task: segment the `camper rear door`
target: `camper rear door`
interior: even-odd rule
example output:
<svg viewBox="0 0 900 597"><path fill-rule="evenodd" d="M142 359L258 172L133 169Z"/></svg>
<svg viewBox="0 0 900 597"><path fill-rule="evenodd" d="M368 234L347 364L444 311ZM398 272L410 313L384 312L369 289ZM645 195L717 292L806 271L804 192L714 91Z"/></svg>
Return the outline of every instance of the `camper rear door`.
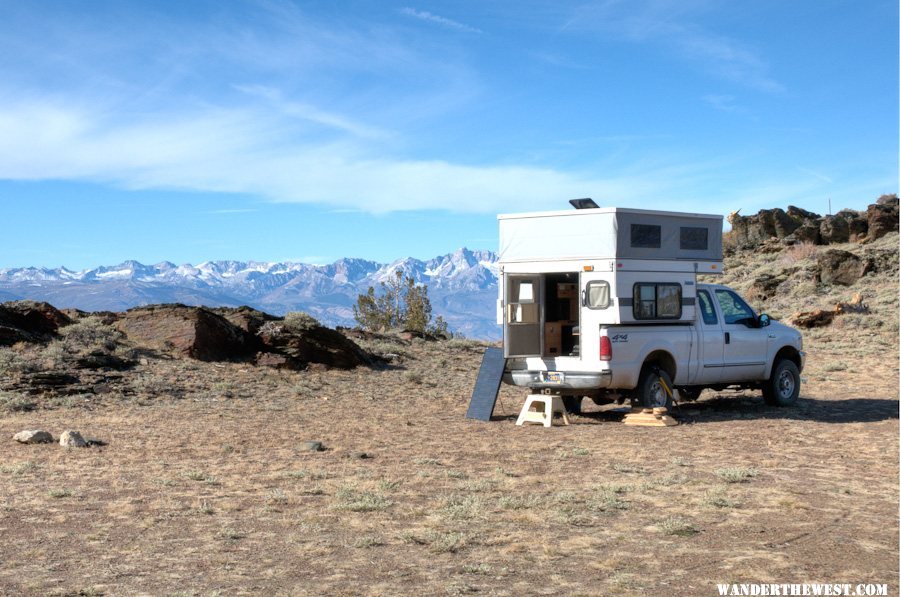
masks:
<svg viewBox="0 0 900 597"><path fill-rule="evenodd" d="M503 332L504 357L538 357L543 355L543 311L542 307L543 289L543 276L539 274L507 274L504 285L506 293Z"/></svg>

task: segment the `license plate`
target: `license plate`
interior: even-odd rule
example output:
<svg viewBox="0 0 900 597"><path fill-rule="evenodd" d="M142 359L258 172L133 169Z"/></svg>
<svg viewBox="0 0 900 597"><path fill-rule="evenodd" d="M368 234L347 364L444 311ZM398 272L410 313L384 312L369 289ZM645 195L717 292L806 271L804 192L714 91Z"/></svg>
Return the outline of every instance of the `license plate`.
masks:
<svg viewBox="0 0 900 597"><path fill-rule="evenodd" d="M544 382L552 384L562 384L565 379L565 375L561 372L546 372L544 375Z"/></svg>

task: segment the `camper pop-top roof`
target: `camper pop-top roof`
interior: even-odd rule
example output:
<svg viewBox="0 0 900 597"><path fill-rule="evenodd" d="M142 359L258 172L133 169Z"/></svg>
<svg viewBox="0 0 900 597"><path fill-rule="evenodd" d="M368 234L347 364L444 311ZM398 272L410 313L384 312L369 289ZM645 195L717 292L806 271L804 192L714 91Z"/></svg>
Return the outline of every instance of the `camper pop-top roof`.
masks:
<svg viewBox="0 0 900 597"><path fill-rule="evenodd" d="M499 261L503 263L556 260L592 259L688 260L697 262L722 261L722 216L625 208L596 208L572 210L499 215Z"/></svg>

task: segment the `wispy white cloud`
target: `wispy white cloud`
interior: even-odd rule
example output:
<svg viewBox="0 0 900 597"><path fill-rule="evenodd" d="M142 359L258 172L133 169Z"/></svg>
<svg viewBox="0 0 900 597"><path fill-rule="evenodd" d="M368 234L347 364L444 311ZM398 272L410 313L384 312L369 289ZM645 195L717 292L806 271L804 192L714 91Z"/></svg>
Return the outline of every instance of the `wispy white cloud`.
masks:
<svg viewBox="0 0 900 597"><path fill-rule="evenodd" d="M469 33L475 33L479 34L484 32L479 29L451 19L425 11L418 10L410 7L405 7L400 10L401 14L415 18L424 21L437 24L448 28Z"/></svg>
<svg viewBox="0 0 900 597"><path fill-rule="evenodd" d="M34 101L0 104L0 178L22 180L51 179L102 180L133 189L168 188L255 194L275 201L317 203L373 213L425 209L440 209L483 213L545 206L548 201L589 194L605 200L628 201L655 195L686 181L693 173L666 165L652 165L602 178L588 172L568 172L546 167L511 165L471 165L439 160L417 160L380 155L365 145L347 139L324 144L277 133L282 124L279 114L245 109L207 111L161 119L158 115L126 125L111 126L89 110Z"/></svg>
<svg viewBox="0 0 900 597"><path fill-rule="evenodd" d="M782 93L786 87L771 76L768 63L751 47L737 39L710 31L697 23L697 14L706 11L710 3L685 1L673 2L662 0L636 0L625 2L618 0L600 0L582 5L574 9L559 31L598 30L611 37L644 44L656 44L714 76L748 87L771 93Z"/></svg>
<svg viewBox="0 0 900 597"><path fill-rule="evenodd" d="M813 177L825 183L831 184L835 181L831 177L811 169L805 168L797 165L797 170L802 173Z"/></svg>
<svg viewBox="0 0 900 597"><path fill-rule="evenodd" d="M330 112L306 103L287 101L278 89L259 85L236 85L235 88L251 96L255 96L264 99L274 109L291 118L297 118L342 131L358 137L375 138L387 136L387 132L376 127L365 124L348 117L336 113Z"/></svg>

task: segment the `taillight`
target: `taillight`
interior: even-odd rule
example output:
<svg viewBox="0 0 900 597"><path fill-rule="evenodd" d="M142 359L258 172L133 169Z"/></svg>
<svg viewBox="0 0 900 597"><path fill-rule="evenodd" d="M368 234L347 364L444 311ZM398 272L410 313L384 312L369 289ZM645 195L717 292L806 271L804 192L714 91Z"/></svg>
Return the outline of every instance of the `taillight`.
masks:
<svg viewBox="0 0 900 597"><path fill-rule="evenodd" d="M612 349L611 342L608 336L600 336L600 352L599 357L601 361L610 361L612 358Z"/></svg>

